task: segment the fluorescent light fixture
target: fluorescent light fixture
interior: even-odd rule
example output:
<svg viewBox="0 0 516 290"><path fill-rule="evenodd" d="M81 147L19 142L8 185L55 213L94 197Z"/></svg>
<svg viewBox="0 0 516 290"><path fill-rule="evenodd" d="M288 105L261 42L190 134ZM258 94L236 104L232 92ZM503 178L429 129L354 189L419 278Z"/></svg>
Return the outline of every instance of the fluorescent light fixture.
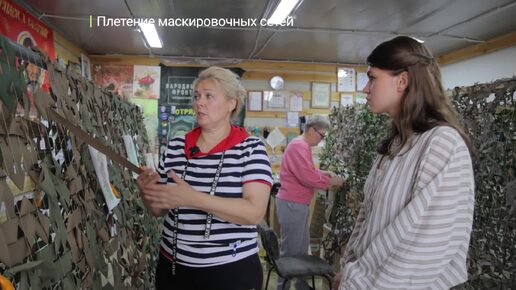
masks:
<svg viewBox="0 0 516 290"><path fill-rule="evenodd" d="M155 48L162 48L162 42L158 35L156 28L154 24L142 23L140 23L139 26L144 35L145 38L150 47Z"/></svg>
<svg viewBox="0 0 516 290"><path fill-rule="evenodd" d="M299 1L300 0L281 0L276 9L268 21L269 23L278 25L282 23L285 19L292 11L296 5Z"/></svg>

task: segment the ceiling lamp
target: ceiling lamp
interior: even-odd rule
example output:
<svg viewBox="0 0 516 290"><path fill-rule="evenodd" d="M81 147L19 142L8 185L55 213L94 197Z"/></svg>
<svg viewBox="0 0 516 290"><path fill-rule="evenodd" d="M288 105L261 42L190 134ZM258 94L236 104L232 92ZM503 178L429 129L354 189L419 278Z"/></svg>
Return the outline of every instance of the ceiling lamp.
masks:
<svg viewBox="0 0 516 290"><path fill-rule="evenodd" d="M162 48L162 42L158 35L156 28L154 24L144 23L140 23L139 26L141 30L142 31L148 45L153 48Z"/></svg>
<svg viewBox="0 0 516 290"><path fill-rule="evenodd" d="M281 0L281 2L279 3L271 17L268 19L268 23L278 25L282 23L285 19L292 11L296 6L299 1L300 0Z"/></svg>

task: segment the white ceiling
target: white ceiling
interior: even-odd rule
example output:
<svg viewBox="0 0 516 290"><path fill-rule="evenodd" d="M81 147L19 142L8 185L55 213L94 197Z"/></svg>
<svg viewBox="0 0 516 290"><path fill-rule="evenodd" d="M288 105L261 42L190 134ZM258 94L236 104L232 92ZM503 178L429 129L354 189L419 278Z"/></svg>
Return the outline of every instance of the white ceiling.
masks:
<svg viewBox="0 0 516 290"><path fill-rule="evenodd" d="M52 28L90 54L154 55L166 59L213 58L277 60L362 64L369 53L377 44L396 35L410 35L420 38L437 56L516 31L516 1L512 0L363 0L359 1L345 0L304 0L295 11L293 27L242 27L238 28L220 27L157 27L164 44L162 49L148 49L143 40L141 33L130 27L89 27L89 15L101 15L111 17L157 18L248 18L259 19L269 17L279 0L87 0L21 0L16 2L29 9Z"/></svg>

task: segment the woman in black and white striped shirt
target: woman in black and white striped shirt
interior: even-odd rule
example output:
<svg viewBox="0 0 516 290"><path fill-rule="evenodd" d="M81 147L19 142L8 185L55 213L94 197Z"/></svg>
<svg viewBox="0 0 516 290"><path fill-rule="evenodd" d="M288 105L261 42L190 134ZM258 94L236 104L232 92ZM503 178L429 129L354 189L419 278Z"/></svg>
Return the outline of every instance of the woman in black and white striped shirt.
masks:
<svg viewBox="0 0 516 290"><path fill-rule="evenodd" d="M401 36L385 42L376 47L367 59L369 81L364 89L371 111L375 113L388 113L393 120L390 135L379 146L378 155L368 176L364 189L364 201L359 213L355 227L341 259L341 269L335 280L334 289L346 290L361 289L448 289L467 280L466 261L472 225L474 204L474 182L468 139L458 124L454 111L442 88L440 71L437 62L425 46L412 38Z"/></svg>
<svg viewBox="0 0 516 290"><path fill-rule="evenodd" d="M147 169L138 179L142 198L149 212L157 216L165 215L160 252L156 275L156 289L222 289L226 290L261 289L262 281L262 271L258 256L256 224L261 221L265 212L272 183L270 163L264 146L260 139L248 136L244 129L231 125L230 120L239 114L245 92L236 75L229 70L217 67L210 67L201 73L194 83L194 104L198 127L185 135L170 140L161 160L158 174Z"/></svg>

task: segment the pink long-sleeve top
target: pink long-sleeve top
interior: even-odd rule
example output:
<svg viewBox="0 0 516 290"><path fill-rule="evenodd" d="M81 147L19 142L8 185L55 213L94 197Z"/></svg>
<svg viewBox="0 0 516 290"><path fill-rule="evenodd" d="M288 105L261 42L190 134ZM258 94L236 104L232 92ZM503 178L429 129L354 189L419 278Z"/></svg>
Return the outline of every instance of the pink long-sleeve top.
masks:
<svg viewBox="0 0 516 290"><path fill-rule="evenodd" d="M302 138L296 138L289 143L283 157L280 169L280 178L281 186L276 197L284 200L306 204L310 204L315 189L327 189L329 186L329 177L323 174L319 169L315 168L312 157L311 147Z"/></svg>

